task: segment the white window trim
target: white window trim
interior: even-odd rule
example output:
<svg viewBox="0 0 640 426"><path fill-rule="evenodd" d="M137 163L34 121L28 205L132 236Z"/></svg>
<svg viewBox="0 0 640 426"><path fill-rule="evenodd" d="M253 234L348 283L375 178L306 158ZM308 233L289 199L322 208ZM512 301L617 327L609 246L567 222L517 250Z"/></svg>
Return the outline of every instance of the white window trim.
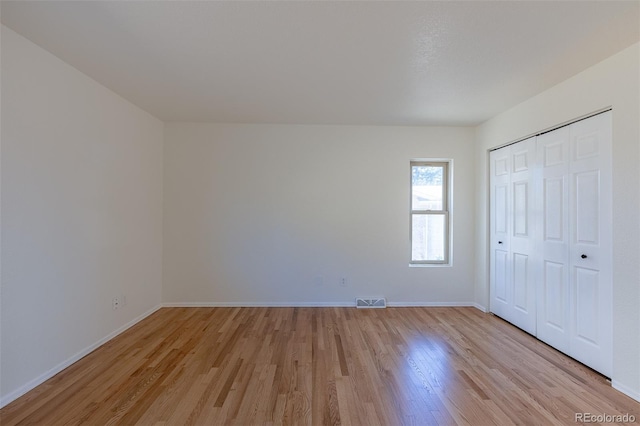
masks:
<svg viewBox="0 0 640 426"><path fill-rule="evenodd" d="M453 160L449 159L424 158L410 160L409 175L409 267L443 267L452 266L452 225L451 221L453 177ZM443 214L445 217L445 237L444 246L445 259L441 261L417 260L412 260L412 252L413 218L414 214ZM434 211L432 210L413 210L412 201L413 194L412 173L412 167L417 166L444 166L444 173L445 179L443 193L444 199L443 210Z"/></svg>

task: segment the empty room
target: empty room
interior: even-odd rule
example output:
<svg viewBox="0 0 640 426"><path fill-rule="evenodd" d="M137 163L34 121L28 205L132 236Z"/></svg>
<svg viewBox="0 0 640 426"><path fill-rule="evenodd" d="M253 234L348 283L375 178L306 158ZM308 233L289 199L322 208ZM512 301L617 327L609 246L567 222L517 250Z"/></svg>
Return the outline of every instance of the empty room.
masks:
<svg viewBox="0 0 640 426"><path fill-rule="evenodd" d="M4 1L0 2L0 278L0 425L505 425L640 424L640 1Z"/></svg>

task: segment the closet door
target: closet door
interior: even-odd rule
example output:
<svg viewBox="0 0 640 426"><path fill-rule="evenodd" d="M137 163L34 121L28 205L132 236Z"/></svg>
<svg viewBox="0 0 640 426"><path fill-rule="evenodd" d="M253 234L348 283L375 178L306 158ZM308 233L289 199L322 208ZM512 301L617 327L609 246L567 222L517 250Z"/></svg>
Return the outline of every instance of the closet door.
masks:
<svg viewBox="0 0 640 426"><path fill-rule="evenodd" d="M539 136L537 142L538 163L541 169L541 180L535 203L541 207L541 224L538 228L538 252L541 256L537 308L537 337L610 378L612 366L612 289L611 266L612 239L611 226L611 112L607 112Z"/></svg>
<svg viewBox="0 0 640 426"><path fill-rule="evenodd" d="M576 123L570 126L570 200L569 204L570 226L570 249L569 253L571 309L571 328L570 355L611 378L612 360L612 250L611 149L611 111Z"/></svg>
<svg viewBox="0 0 640 426"><path fill-rule="evenodd" d="M497 315L532 334L536 333L536 311L534 269L531 255L533 251L533 222L532 212L533 202L532 179L533 173L532 168L535 163L535 137L490 153L490 174L491 223L490 227L491 263L490 275L491 311Z"/></svg>
<svg viewBox="0 0 640 426"><path fill-rule="evenodd" d="M535 138L530 138L511 146L511 183L510 187L511 203L510 226L511 230L509 246L511 254L511 273L513 299L511 304L513 324L532 334L536 335L536 306L534 246L535 229L533 180L535 161Z"/></svg>
<svg viewBox="0 0 640 426"><path fill-rule="evenodd" d="M536 204L540 207L538 234L538 251L541 257L539 275L539 285L537 291L537 337L565 353L569 351L570 322L569 253L569 203L568 190L569 146L569 127L564 127L537 137L538 163L541 169L541 180Z"/></svg>
<svg viewBox="0 0 640 426"><path fill-rule="evenodd" d="M511 283L511 259L509 247L510 237L509 239L510 229L509 222L511 197L510 196L510 176L511 164L509 146L501 149L490 152L490 198L491 202L490 213L490 311L511 322L511 317L513 294Z"/></svg>

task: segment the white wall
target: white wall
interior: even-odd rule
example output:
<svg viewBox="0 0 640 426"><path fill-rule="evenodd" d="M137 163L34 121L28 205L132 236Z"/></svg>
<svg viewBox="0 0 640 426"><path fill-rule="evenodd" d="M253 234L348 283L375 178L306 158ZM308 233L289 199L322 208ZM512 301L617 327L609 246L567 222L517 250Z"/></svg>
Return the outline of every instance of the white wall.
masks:
<svg viewBox="0 0 640 426"><path fill-rule="evenodd" d="M353 305L355 296L385 296L392 304L469 304L473 298L474 170L473 128L436 128L283 125L243 125L167 123L165 129L164 302L177 304ZM420 157L452 158L454 162L453 267L409 267L409 160ZM340 287L339 278L347 276L347 287Z"/></svg>
<svg viewBox="0 0 640 426"><path fill-rule="evenodd" d="M162 225L162 155L163 123L129 103L6 27L2 27L1 51L2 59L2 157L1 161L2 229L1 365L0 402L7 403L92 347L161 303ZM115 312L111 306L112 297L126 294L128 304Z"/></svg>
<svg viewBox="0 0 640 426"><path fill-rule="evenodd" d="M476 171L477 175L476 278L476 302L488 307L488 243L487 198L488 190L487 153L489 149L571 120L609 106L613 107L613 261L614 323L613 386L640 400L640 226L640 74L640 44L636 44L564 82L493 118L477 128Z"/></svg>

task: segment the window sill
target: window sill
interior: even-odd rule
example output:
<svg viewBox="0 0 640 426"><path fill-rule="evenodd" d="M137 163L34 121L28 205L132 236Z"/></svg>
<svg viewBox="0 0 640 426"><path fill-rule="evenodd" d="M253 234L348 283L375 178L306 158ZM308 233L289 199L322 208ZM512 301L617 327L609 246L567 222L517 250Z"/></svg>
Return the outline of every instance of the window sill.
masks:
<svg viewBox="0 0 640 426"><path fill-rule="evenodd" d="M450 263L410 263L409 266L411 268L421 268L446 267L450 267L453 265Z"/></svg>

